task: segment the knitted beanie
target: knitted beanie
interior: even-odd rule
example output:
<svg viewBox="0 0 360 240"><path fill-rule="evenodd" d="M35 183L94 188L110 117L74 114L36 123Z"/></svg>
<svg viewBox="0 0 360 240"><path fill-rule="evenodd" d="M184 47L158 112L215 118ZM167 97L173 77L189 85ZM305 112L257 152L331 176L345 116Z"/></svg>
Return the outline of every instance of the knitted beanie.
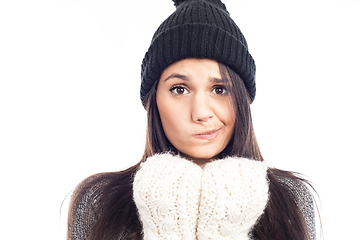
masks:
<svg viewBox="0 0 360 240"><path fill-rule="evenodd" d="M140 92L142 104L146 106L146 96L157 79L159 79L164 69L170 65L180 60L188 58L208 58L222 63L228 66L238 74L244 82L250 96L252 102L255 97L256 88L255 81L255 74L256 70L255 63L248 50L247 43L239 28L231 18L224 4L219 0L173 0L177 10L167 18L159 27L156 31L152 39L151 44L143 60L141 68L141 77L142 79Z"/></svg>

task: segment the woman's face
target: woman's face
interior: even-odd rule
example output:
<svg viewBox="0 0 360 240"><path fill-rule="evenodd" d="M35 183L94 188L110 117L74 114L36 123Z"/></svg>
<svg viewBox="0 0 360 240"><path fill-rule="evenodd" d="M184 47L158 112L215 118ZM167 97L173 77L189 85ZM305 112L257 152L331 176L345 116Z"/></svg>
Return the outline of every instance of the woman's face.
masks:
<svg viewBox="0 0 360 240"><path fill-rule="evenodd" d="M218 63L216 61L207 59L184 59L171 65L163 71L158 84L156 99L159 112L163 128L166 136L173 146L183 154L193 159L196 163L201 164L216 156L227 146L233 135L235 116L225 84L222 79Z"/></svg>

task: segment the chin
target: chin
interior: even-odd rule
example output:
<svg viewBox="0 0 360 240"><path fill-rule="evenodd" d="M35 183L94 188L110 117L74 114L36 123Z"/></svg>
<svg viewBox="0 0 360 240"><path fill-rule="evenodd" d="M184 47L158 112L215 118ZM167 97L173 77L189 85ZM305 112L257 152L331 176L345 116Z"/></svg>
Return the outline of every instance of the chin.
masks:
<svg viewBox="0 0 360 240"><path fill-rule="evenodd" d="M187 155L186 154L186 158L198 165L201 166L203 166L212 161L216 159L216 156L212 155L211 156L209 155L204 155L206 156L200 155L196 155L196 157L191 157Z"/></svg>
<svg viewBox="0 0 360 240"><path fill-rule="evenodd" d="M184 153L182 152L183 155L187 158L194 161L209 161L217 158L217 157L219 153L216 152L210 153L208 151L202 154L201 152L205 151L203 150L198 150L200 151L195 151Z"/></svg>

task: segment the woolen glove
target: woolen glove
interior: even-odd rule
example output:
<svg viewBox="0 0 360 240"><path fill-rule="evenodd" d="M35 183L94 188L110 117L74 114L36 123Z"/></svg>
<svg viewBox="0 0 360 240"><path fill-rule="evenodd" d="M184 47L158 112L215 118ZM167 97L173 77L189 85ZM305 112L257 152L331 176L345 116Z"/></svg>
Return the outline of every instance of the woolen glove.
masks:
<svg viewBox="0 0 360 240"><path fill-rule="evenodd" d="M233 239L242 240L249 239L249 233L254 225L265 209L268 199L268 191L267 168L266 163L242 158L226 158L226 159L214 161L206 165L203 170L202 181L202 190L199 211L199 221L197 231L198 240L216 239L221 240Z"/></svg>
<svg viewBox="0 0 360 240"><path fill-rule="evenodd" d="M196 239L196 226L197 226L200 198L202 168L192 162L170 154L153 155L145 161L135 176L133 186L133 193L134 201L137 207L139 216L143 226L144 240L157 240L162 239L177 240L184 239L189 240Z"/></svg>

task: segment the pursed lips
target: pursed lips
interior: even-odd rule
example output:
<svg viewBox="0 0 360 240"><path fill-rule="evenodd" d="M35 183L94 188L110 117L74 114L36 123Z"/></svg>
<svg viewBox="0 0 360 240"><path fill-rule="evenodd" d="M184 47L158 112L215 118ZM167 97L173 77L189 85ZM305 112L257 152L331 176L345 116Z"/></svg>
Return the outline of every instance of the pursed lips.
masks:
<svg viewBox="0 0 360 240"><path fill-rule="evenodd" d="M221 128L220 129L207 131L202 133L193 135L195 138L203 140L207 140L210 141L214 139L219 135Z"/></svg>

